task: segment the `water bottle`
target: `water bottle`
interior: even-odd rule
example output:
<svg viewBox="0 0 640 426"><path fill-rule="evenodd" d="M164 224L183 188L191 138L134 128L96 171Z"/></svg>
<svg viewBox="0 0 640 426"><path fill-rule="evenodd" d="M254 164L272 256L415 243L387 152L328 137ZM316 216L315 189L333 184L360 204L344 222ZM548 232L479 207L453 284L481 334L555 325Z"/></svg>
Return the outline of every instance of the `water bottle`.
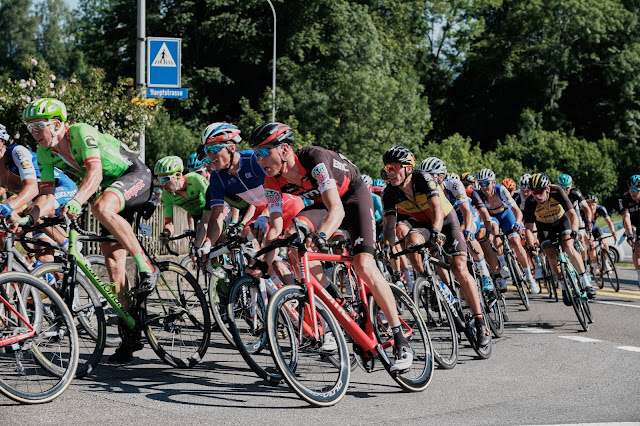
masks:
<svg viewBox="0 0 640 426"><path fill-rule="evenodd" d="M444 282L440 282L439 284L443 294L450 304L453 304L455 301L455 299L449 288Z"/></svg>

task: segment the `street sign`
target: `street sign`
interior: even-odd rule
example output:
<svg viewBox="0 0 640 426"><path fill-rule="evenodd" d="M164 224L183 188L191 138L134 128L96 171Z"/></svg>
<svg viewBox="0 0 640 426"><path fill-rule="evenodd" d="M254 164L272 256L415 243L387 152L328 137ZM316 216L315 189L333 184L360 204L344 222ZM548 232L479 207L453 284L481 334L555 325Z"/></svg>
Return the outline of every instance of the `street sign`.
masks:
<svg viewBox="0 0 640 426"><path fill-rule="evenodd" d="M152 87L175 88L179 88L181 83L181 38L174 38L147 37L147 86Z"/></svg>
<svg viewBox="0 0 640 426"><path fill-rule="evenodd" d="M184 88L155 88L151 87L147 88L146 95L147 98L179 98L186 99L188 96L188 89Z"/></svg>

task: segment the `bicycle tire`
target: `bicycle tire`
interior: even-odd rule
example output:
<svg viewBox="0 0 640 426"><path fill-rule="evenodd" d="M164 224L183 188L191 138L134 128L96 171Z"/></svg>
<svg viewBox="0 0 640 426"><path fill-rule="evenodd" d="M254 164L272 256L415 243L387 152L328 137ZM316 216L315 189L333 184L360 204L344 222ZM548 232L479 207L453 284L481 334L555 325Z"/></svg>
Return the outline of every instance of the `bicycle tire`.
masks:
<svg viewBox="0 0 640 426"><path fill-rule="evenodd" d="M106 338L106 327L102 303L93 286L83 274L76 274L74 297L71 308L72 314L76 323L76 330L78 335L79 353L79 361L75 377L80 378L92 373L100 362L105 348ZM56 281L55 288L61 288L62 284L60 282L63 278L64 265L60 263L45 263L34 269L31 273L34 277L40 278L48 274L52 275Z"/></svg>
<svg viewBox="0 0 640 426"><path fill-rule="evenodd" d="M458 345L458 337L454 320L451 310L446 302L438 298L427 278L419 277L414 286L414 300L429 331L435 359L440 366L445 369L451 369L457 364L459 348Z"/></svg>
<svg viewBox="0 0 640 426"><path fill-rule="evenodd" d="M101 300L105 319L106 329L105 347L118 347L122 341L119 333L118 324L119 317L117 313L101 294L97 294ZM107 270L104 256L99 254L85 256L85 260L91 265L91 268L98 278L104 283L110 282L110 278ZM81 272L79 268L77 272Z"/></svg>
<svg viewBox="0 0 640 426"><path fill-rule="evenodd" d="M580 290L580 284L576 280L577 273L571 274L563 261L561 265L563 275L572 306L575 313L581 326L585 332L588 331L589 327L580 299L579 288Z"/></svg>
<svg viewBox="0 0 640 426"><path fill-rule="evenodd" d="M26 273L9 272L0 274L0 292L7 294L3 291L12 283L19 283L22 287L29 286L35 288L40 295L37 300L48 314L43 316L40 324L31 324L39 331L34 337L0 348L0 392L14 401L24 404L46 403L61 395L68 387L75 376L78 363L78 338L73 317L65 303L55 290L37 278ZM4 326L0 335L12 335L23 322L17 319L15 315L7 309L4 303L0 303L0 321ZM19 312L29 311L29 300L17 298L6 301ZM43 364L56 365L55 374L51 374L51 368L44 368ZM32 298L31 305L35 302ZM20 356L20 361L15 360Z"/></svg>
<svg viewBox="0 0 640 426"><path fill-rule="evenodd" d="M620 286L617 270L615 265L608 251L606 250L601 250L600 256L601 262L601 284L600 288L603 288L605 280L605 275L606 273L606 278L615 292L619 292ZM608 262L609 267L606 266Z"/></svg>
<svg viewBox="0 0 640 426"><path fill-rule="evenodd" d="M229 330L234 340L236 347L247 364L259 377L272 384L278 384L284 379L274 362L268 342L268 338L266 330L266 314L267 308L261 296L258 283L251 276L245 276L236 280L232 286L229 295L229 302L227 310L229 314ZM255 318L251 313L255 309ZM254 301L252 295L257 296Z"/></svg>
<svg viewBox="0 0 640 426"><path fill-rule="evenodd" d="M489 304L485 296L483 295L484 302L485 306L489 306L489 309L487 311L487 321L490 328L495 338L501 338L504 334L504 316L498 299L494 300L492 304Z"/></svg>
<svg viewBox="0 0 640 426"><path fill-rule="evenodd" d="M508 268L509 268L513 283L517 290L519 296L526 310L530 310L530 305L528 295L525 286L523 274L519 265L513 255L508 255L507 258Z"/></svg>
<svg viewBox="0 0 640 426"><path fill-rule="evenodd" d="M143 325L145 334L152 348L159 358L169 365L180 368L191 368L202 360L209 346L211 330L211 323L205 295L193 276L184 268L177 263L167 261L155 263L160 272L155 290L145 300L146 317Z"/></svg>
<svg viewBox="0 0 640 426"><path fill-rule="evenodd" d="M269 302L267 312L267 333L274 360L285 380L298 396L312 405L320 407L332 406L341 400L347 390L351 373L348 347L338 322L320 299L315 298L316 312L327 324L322 333L332 332L336 340L337 348L334 355L340 361L337 368L319 349L322 344L320 340L305 333L303 327L308 315L307 303L308 295L300 286L284 286L274 294ZM291 342L290 338L282 339L283 330L289 326L284 318L292 320L294 338L292 347L286 347L287 342ZM290 313L293 308L297 313L294 318L290 318ZM317 327L322 330L320 320Z"/></svg>

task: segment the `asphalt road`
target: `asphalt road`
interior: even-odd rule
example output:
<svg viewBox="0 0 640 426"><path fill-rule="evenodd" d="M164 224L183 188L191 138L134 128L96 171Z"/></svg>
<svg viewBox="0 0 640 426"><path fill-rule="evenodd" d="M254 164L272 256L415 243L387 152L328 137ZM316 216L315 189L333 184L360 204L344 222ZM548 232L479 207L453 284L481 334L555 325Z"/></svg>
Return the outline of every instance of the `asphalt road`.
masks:
<svg viewBox="0 0 640 426"><path fill-rule="evenodd" d="M336 406L320 409L309 407L284 385L270 386L256 378L237 354L216 334L204 361L192 370L179 370L164 366L150 349L144 349L130 365L119 367L103 364L88 378L76 380L62 396L49 404L38 406L21 406L5 399L0 399L0 425L91 424L133 424L140 425L263 424L296 425L313 423L351 425L372 423L393 424L534 424L640 422L640 292L633 269L621 270L621 290L601 289L593 306L594 322L587 333L581 331L572 308L550 301L544 294L531 296L531 311L524 311L512 290L508 293L510 318L504 337L494 340L493 356L488 360L478 360L470 347L462 346L458 365L452 370L436 369L431 385L422 393L404 393L383 370L368 374L360 370L353 371L348 393Z"/></svg>

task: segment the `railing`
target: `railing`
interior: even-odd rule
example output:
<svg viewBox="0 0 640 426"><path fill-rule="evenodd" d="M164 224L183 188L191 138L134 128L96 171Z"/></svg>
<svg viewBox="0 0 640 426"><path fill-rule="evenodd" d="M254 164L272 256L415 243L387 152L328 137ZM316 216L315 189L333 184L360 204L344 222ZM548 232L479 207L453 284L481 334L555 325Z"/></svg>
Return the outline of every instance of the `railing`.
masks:
<svg viewBox="0 0 640 426"><path fill-rule="evenodd" d="M149 252L155 254L168 254L161 248L161 244L159 238L164 226L164 217L162 205L159 204L150 219L142 222L152 227L152 232L151 237L142 239L142 243ZM173 221L176 235L181 233L188 228L187 214L185 210L174 207L174 214ZM96 219L90 214L90 209L86 209L83 215L82 226L88 230L94 232L100 232L100 225ZM185 238L171 243L172 249L180 254L184 254L188 253L188 242ZM89 242L86 247L82 247L84 255L97 254L101 254L100 247L100 243L95 243Z"/></svg>

